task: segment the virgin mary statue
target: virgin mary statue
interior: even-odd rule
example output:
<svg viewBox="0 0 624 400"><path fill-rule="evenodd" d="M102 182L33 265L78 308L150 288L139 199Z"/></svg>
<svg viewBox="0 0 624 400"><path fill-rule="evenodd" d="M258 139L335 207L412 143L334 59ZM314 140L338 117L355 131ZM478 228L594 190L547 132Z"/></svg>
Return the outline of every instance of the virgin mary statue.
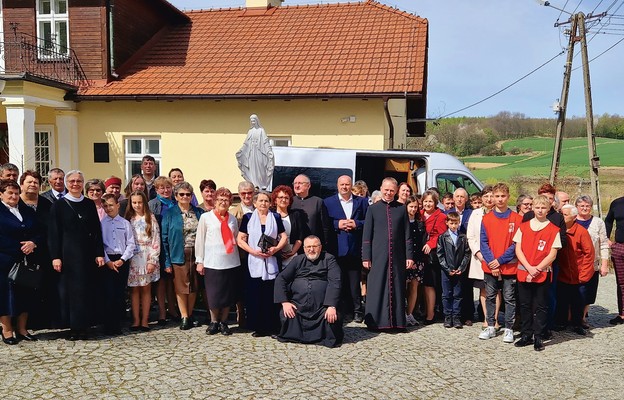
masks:
<svg viewBox="0 0 624 400"><path fill-rule="evenodd" d="M268 138L263 128L260 124L257 115L253 114L249 117L251 126L242 147L236 154L239 168L244 179L252 183L259 189L265 189L269 187L271 181L274 168L274 155Z"/></svg>

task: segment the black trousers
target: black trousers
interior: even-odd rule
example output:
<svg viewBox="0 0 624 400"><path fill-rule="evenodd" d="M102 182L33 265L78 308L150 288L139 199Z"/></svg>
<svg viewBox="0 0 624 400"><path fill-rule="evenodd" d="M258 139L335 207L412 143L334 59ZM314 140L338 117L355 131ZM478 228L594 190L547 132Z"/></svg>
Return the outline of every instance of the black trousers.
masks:
<svg viewBox="0 0 624 400"><path fill-rule="evenodd" d="M548 274L545 282L537 283L518 282L517 288L518 290L518 297L519 311L521 319L521 329L522 335L532 337L535 333L538 337L546 328L548 319L550 278L550 274Z"/></svg>
<svg viewBox="0 0 624 400"><path fill-rule="evenodd" d="M348 256L337 257L337 262L341 269L341 279L342 291L341 295L342 311L344 314L357 313L363 314L363 308L361 302L361 286L360 288L361 279L362 263L360 258L356 256Z"/></svg>
<svg viewBox="0 0 624 400"><path fill-rule="evenodd" d="M581 326L583 317L584 309L586 302L584 294L580 289L582 285L578 284L569 284L558 282L555 321L557 325L565 326L568 322L568 311L570 311L571 321L570 321L573 326Z"/></svg>
<svg viewBox="0 0 624 400"><path fill-rule="evenodd" d="M121 322L125 314L126 298L126 290L129 272L129 263L127 260L116 272L105 266L101 267L98 271L100 284L99 307L101 321L104 325L104 330L117 330L121 327ZM120 259L122 255L107 255L111 261L116 261Z"/></svg>

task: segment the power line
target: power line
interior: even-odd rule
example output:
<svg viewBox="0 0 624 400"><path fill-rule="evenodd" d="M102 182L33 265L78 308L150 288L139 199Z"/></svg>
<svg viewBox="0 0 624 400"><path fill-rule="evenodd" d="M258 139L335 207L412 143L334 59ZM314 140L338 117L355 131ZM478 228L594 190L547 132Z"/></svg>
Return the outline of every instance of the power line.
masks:
<svg viewBox="0 0 624 400"><path fill-rule="evenodd" d="M572 12L572 14L575 14L577 10L583 1L584 0L580 0L576 7Z"/></svg>
<svg viewBox="0 0 624 400"><path fill-rule="evenodd" d="M592 11L591 14L593 14L596 10L602 3L605 0L601 0Z"/></svg>
<svg viewBox="0 0 624 400"><path fill-rule="evenodd" d="M528 73L513 82L502 89L490 95L485 98L458 110L447 114L442 116L436 119L442 119L466 110L484 102L492 98L510 88L531 75L539 70L548 64L553 61L558 57L565 53L565 50L564 50L554 56L550 59Z"/></svg>
<svg viewBox="0 0 624 400"><path fill-rule="evenodd" d="M606 53L612 49L624 40L624 38L621 39L608 48L588 61L588 63L590 63ZM571 71L574 71L583 66L580 66L575 68Z"/></svg>

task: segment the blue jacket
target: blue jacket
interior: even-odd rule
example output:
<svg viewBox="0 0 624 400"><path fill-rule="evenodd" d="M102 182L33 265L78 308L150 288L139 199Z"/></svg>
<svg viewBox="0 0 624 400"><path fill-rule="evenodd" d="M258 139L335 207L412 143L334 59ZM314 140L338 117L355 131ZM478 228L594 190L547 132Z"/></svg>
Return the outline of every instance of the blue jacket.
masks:
<svg viewBox="0 0 624 400"><path fill-rule="evenodd" d="M459 230L459 232L466 234L467 232L468 223L473 209L469 208L465 208L463 213L461 217L461 222ZM451 212L457 212L456 208L453 208L449 210L444 213L447 214Z"/></svg>
<svg viewBox="0 0 624 400"><path fill-rule="evenodd" d="M368 202L365 198L353 195L352 198L353 204L352 215L346 216L340 202L338 193L323 200L327 209L329 218L331 220L337 242L332 247L336 252L335 257L343 257L347 255L361 257L362 237L364 222L368 206ZM351 219L355 220L356 226L356 230L348 232L338 228L340 219Z"/></svg>
<svg viewBox="0 0 624 400"><path fill-rule="evenodd" d="M180 207L176 204L168 209L163 216L162 223L162 229L161 233L162 241L162 248L165 253L165 268L171 267L174 264L185 264L184 249L183 220ZM198 220L204 211L191 205L191 209L196 215Z"/></svg>

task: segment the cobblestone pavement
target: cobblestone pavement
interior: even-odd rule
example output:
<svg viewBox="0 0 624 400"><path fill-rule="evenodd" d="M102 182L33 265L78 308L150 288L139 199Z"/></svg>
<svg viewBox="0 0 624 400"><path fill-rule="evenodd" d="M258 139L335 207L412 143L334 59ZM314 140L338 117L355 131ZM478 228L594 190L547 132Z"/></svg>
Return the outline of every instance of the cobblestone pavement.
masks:
<svg viewBox="0 0 624 400"><path fill-rule="evenodd" d="M590 398L621 399L623 390L624 326L610 326L607 321L616 314L615 279L612 274L601 280L597 305L590 309L591 334L583 338L571 332L557 332L542 353L534 352L532 346L520 349L502 342L502 335L487 341L478 340L479 324L459 330L443 328L441 324L415 328L404 334L373 334L354 323L347 325L345 343L336 349L282 343L269 338L252 338L248 332L236 332L230 337L205 335L205 327L182 331L172 325L145 333L129 334L117 338L98 337L83 342L68 342L51 333L39 332L41 341L14 346L0 345L0 361L4 370L0 381L4 399L67 398L105 399L126 398L302 399L307 398L345 399L484 398L518 399L545 398Z"/></svg>

